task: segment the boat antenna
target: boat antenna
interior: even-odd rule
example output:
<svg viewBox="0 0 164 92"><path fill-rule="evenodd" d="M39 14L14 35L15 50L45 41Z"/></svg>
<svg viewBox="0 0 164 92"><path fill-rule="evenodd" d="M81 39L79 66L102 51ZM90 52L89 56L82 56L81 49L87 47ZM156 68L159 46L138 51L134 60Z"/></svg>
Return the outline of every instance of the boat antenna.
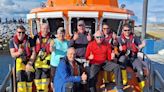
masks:
<svg viewBox="0 0 164 92"><path fill-rule="evenodd" d="M127 6L125 4L121 4L121 8L123 9Z"/></svg>
<svg viewBox="0 0 164 92"><path fill-rule="evenodd" d="M41 4L40 4L42 8L46 7L46 3L45 2L41 2Z"/></svg>

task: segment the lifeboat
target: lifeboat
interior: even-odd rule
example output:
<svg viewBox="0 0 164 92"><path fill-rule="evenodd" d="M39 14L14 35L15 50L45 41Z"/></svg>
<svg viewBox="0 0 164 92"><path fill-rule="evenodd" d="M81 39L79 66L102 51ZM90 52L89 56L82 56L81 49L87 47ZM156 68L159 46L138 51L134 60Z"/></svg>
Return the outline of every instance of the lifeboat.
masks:
<svg viewBox="0 0 164 92"><path fill-rule="evenodd" d="M58 27L64 27L66 30L66 39L70 39L74 32L76 31L77 21L83 19L86 25L86 31L91 32L89 33L93 34L98 30L102 30L102 24L105 22L109 24L113 31L117 33L118 37L120 34L122 29L121 28L123 24L127 22L134 26L135 20L135 14L130 10L124 8L126 7L119 7L118 0L47 0L47 2L43 4L42 5L41 7L32 9L28 15L27 13L27 17L30 28L30 33L33 38L40 30L40 25L45 22L49 24L51 34L55 34ZM128 78L128 82L125 88L123 89L127 92L140 92L144 91L139 87L136 76L133 70L129 67L126 69L129 76ZM105 89L106 92L118 92L114 90L111 90L111 87L108 88L103 88L108 86L103 86L103 84L102 80L104 76L103 76L102 72L103 73L102 71L99 75L99 80L97 84L97 88L101 90ZM111 77L112 76L107 76L110 77Z"/></svg>

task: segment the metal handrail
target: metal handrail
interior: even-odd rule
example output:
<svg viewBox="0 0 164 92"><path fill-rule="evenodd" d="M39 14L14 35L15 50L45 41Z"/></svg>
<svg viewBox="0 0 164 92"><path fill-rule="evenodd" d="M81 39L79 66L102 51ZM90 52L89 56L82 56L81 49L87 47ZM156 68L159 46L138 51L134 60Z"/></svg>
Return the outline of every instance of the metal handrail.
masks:
<svg viewBox="0 0 164 92"><path fill-rule="evenodd" d="M153 71L152 63L151 59L143 52L141 50L141 52L143 55L143 61L145 61L145 58L148 62L146 63L148 64L149 74L147 77L148 81L148 87L147 85L148 89L147 87L147 92L152 92L150 91L153 84L152 81L152 69Z"/></svg>
<svg viewBox="0 0 164 92"><path fill-rule="evenodd" d="M149 78L149 87L148 92L154 92L159 91L160 92L164 92L164 79L161 75L158 70L154 69L154 67L152 65L152 61L146 54L142 52L140 52L144 54L143 55L144 59L146 57L149 62L148 61L149 72L150 70L149 76L148 80ZM156 88L155 86L156 84L155 85L156 81L155 83L157 77L157 80L158 78L160 85L161 83L161 89Z"/></svg>
<svg viewBox="0 0 164 92"><path fill-rule="evenodd" d="M0 88L0 92L5 92L6 90L7 84L10 79L11 79L10 86L10 92L14 92L11 90L13 90L12 86L13 87L12 83L13 85L12 81L13 83L13 74L12 69L10 64L9 66L9 71L2 84Z"/></svg>
<svg viewBox="0 0 164 92"><path fill-rule="evenodd" d="M160 85L161 83L160 87L161 85L161 89L157 91L164 92L164 80L158 70L154 70L154 76L153 74L154 80L153 84L154 82L153 88L153 92L155 92L155 90L159 89L155 87L155 86L156 81L155 83L157 77L157 80L158 78Z"/></svg>

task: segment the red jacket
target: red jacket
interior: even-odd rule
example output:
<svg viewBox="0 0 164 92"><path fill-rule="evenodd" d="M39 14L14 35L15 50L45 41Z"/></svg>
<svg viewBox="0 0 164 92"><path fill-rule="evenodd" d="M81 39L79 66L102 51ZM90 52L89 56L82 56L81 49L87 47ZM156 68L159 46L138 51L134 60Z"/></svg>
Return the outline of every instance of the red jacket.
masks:
<svg viewBox="0 0 164 92"><path fill-rule="evenodd" d="M96 43L95 39L94 41L90 42L87 47L86 54L85 56L88 61L88 58L90 55L92 53L94 57L92 61L91 59L90 62L92 64L101 64L105 62L106 60L110 61L111 59L111 51L112 53L111 47L108 43L108 46L104 41L100 46Z"/></svg>
<svg viewBox="0 0 164 92"><path fill-rule="evenodd" d="M106 43L111 43L112 38L112 34L108 34L110 35L108 37L104 39Z"/></svg>

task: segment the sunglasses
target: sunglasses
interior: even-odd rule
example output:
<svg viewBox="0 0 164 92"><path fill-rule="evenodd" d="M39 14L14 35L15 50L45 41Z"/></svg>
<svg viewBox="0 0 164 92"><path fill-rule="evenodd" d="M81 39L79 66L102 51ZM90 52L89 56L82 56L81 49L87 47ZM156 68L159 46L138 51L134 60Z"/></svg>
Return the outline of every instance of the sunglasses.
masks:
<svg viewBox="0 0 164 92"><path fill-rule="evenodd" d="M18 32L19 34L23 33L21 34L25 34L25 32Z"/></svg>
<svg viewBox="0 0 164 92"><path fill-rule="evenodd" d="M97 39L105 38L103 36L96 36Z"/></svg>
<svg viewBox="0 0 164 92"><path fill-rule="evenodd" d="M123 30L126 31L131 31L129 30Z"/></svg>

